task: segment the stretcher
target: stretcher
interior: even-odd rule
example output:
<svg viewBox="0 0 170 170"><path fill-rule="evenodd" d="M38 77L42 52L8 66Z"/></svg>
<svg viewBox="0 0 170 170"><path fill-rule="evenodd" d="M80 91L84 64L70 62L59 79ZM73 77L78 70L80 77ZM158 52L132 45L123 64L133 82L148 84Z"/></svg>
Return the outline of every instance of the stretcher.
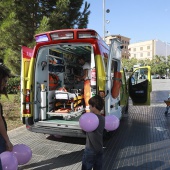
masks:
<svg viewBox="0 0 170 170"><path fill-rule="evenodd" d="M69 120L77 117L81 115L84 111L83 103L84 97L84 95L80 93L76 92L77 93L72 93L65 91L56 90L55 93L55 98L54 96L55 102L54 109L47 113L48 114L51 116L60 116L64 118L65 120Z"/></svg>

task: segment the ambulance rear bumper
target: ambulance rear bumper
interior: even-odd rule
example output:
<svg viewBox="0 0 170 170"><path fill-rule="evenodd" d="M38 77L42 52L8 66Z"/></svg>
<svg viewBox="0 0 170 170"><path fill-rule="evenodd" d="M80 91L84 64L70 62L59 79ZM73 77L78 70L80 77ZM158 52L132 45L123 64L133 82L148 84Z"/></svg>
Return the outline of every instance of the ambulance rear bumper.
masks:
<svg viewBox="0 0 170 170"><path fill-rule="evenodd" d="M72 128L66 127L68 128L61 127L47 126L41 125L41 124L37 122L38 123L33 124L35 125L27 126L27 129L32 132L47 134L54 135L58 135L72 137L76 137L85 138L85 132L82 131L82 129L73 128L72 126Z"/></svg>

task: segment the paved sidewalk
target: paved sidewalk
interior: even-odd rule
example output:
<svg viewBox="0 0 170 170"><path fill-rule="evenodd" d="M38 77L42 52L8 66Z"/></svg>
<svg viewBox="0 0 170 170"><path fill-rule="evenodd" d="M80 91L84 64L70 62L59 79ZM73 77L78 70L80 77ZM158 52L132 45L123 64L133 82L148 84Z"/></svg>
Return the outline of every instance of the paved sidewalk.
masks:
<svg viewBox="0 0 170 170"><path fill-rule="evenodd" d="M104 166L103 170L170 170L170 114L167 116L164 115L166 105L163 101L168 95L170 87L167 83L167 81L163 81L159 84L164 84L164 87L157 88L161 85L155 85L153 89L152 96L152 102L151 106L147 107L142 106L138 107L130 105L129 110L129 116L122 119L119 127L112 135L111 139L104 142ZM31 147L33 154L31 161L27 164L19 167L19 170L55 170L53 169L62 170L81 170L81 160L85 142L85 140L80 138L54 138L41 134L32 133L26 130L24 126L9 132L10 138L14 144L23 143Z"/></svg>

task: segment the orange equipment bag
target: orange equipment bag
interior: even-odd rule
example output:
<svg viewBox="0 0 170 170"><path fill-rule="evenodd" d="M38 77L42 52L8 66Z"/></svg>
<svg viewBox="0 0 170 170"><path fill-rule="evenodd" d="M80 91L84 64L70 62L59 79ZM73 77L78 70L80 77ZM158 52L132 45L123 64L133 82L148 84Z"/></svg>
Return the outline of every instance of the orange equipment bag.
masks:
<svg viewBox="0 0 170 170"><path fill-rule="evenodd" d="M115 72L114 75L113 80L112 95L113 98L117 98L119 94L121 85L121 81L122 75L121 77L121 72Z"/></svg>
<svg viewBox="0 0 170 170"><path fill-rule="evenodd" d="M57 75L50 73L49 76L49 90L56 90L59 84L59 77Z"/></svg>

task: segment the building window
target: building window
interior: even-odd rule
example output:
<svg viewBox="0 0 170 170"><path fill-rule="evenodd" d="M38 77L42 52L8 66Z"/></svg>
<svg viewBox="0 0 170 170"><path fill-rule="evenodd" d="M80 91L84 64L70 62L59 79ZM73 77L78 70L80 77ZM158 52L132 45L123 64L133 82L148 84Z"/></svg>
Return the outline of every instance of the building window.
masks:
<svg viewBox="0 0 170 170"><path fill-rule="evenodd" d="M150 52L147 52L147 56L150 56Z"/></svg>
<svg viewBox="0 0 170 170"><path fill-rule="evenodd" d="M134 48L133 51L136 51L136 48Z"/></svg>
<svg viewBox="0 0 170 170"><path fill-rule="evenodd" d="M143 47L140 47L141 52L143 49Z"/></svg>
<svg viewBox="0 0 170 170"><path fill-rule="evenodd" d="M136 58L136 54L134 54L135 59Z"/></svg>
<svg viewBox="0 0 170 170"><path fill-rule="evenodd" d="M147 46L148 51L150 48L150 46Z"/></svg>
<svg viewBox="0 0 170 170"><path fill-rule="evenodd" d="M143 57L143 53L140 53L140 57Z"/></svg>

